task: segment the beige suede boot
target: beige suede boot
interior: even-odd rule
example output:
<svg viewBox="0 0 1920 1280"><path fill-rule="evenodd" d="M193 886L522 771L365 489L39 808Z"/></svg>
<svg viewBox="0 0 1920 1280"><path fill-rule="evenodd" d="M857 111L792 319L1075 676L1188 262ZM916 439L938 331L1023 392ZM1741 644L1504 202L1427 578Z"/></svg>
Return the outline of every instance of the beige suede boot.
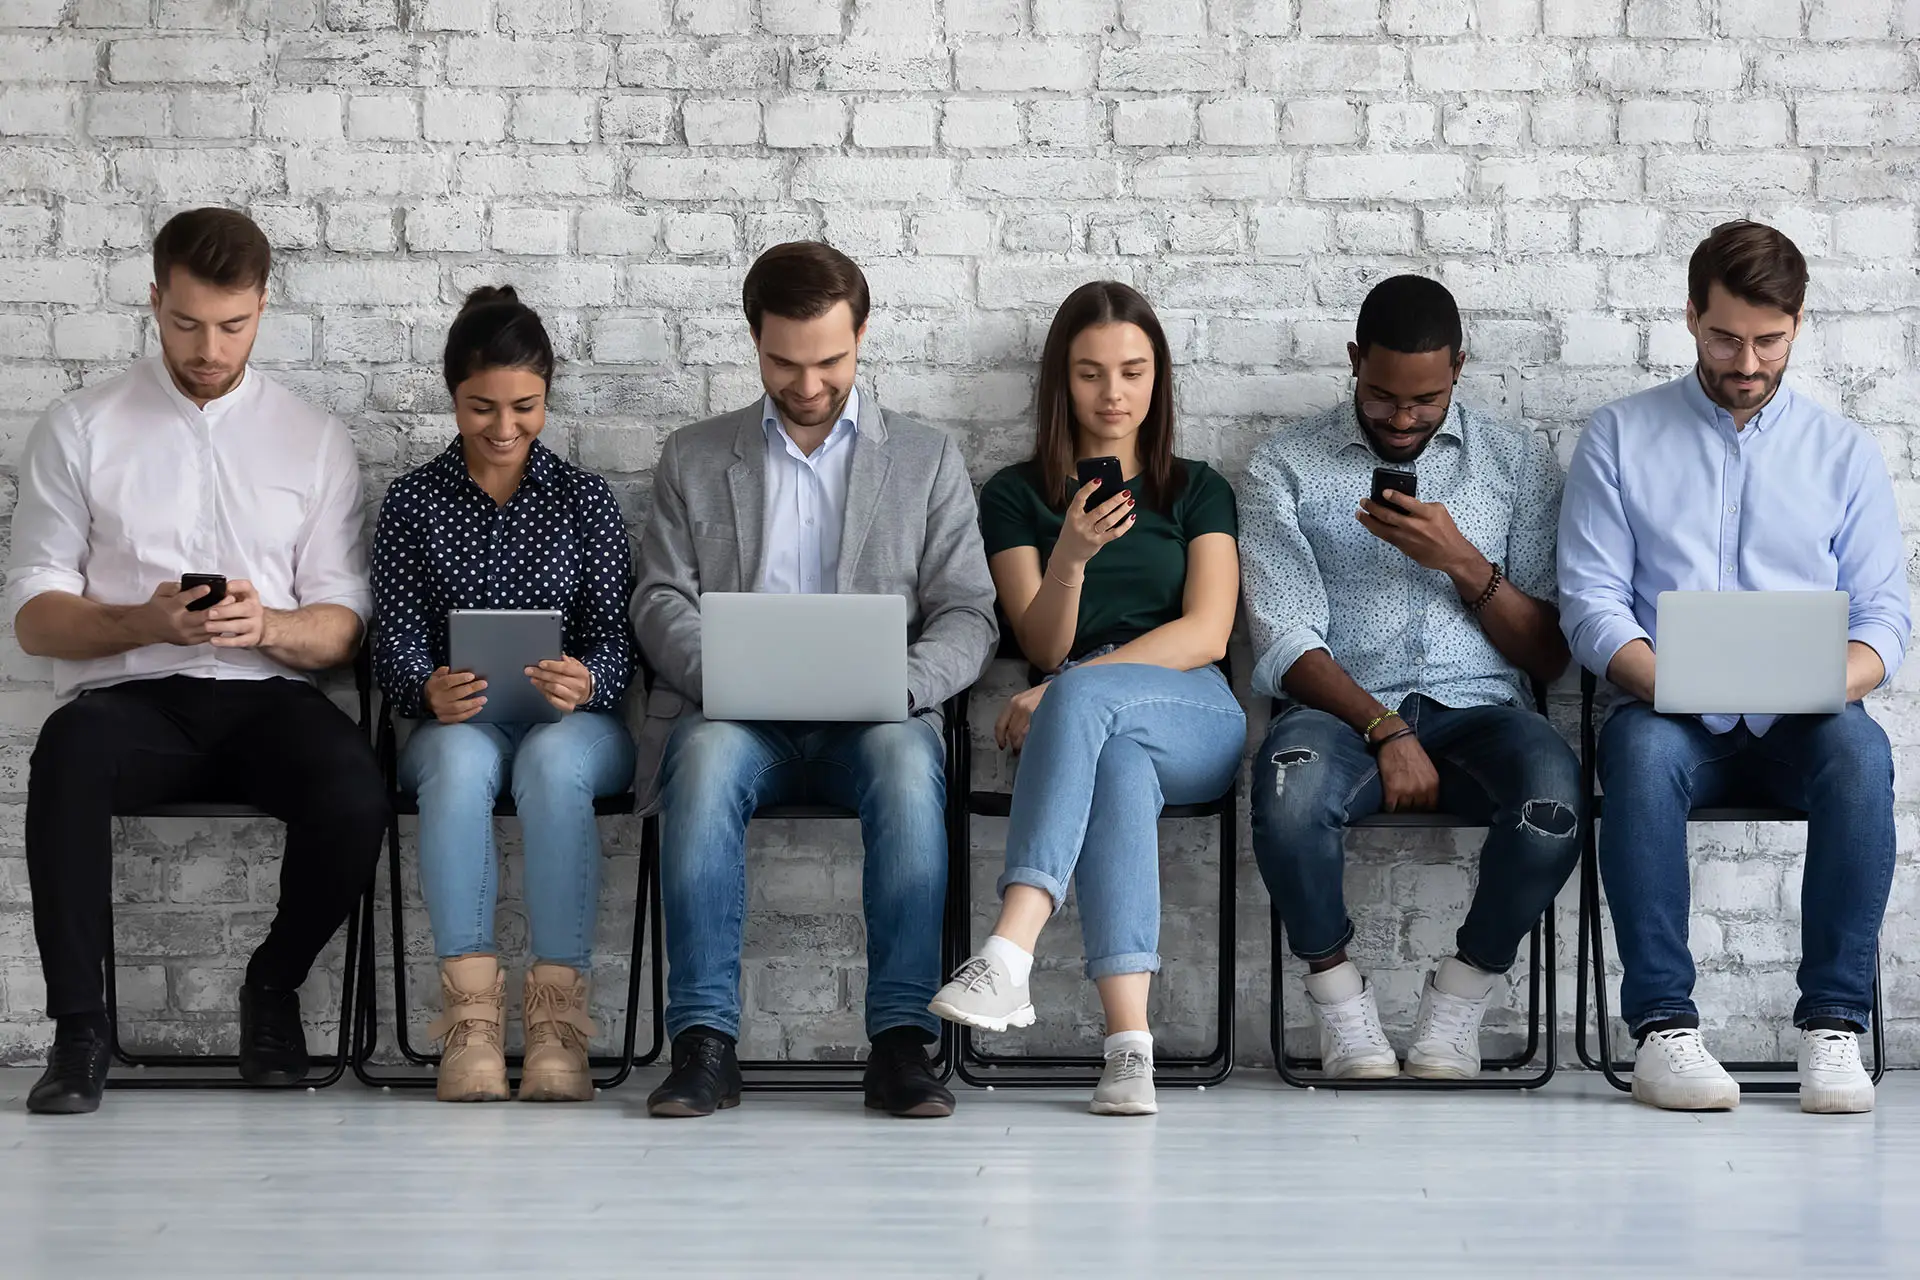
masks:
<svg viewBox="0 0 1920 1280"><path fill-rule="evenodd" d="M526 1045L519 1100L532 1102L591 1101L594 1095L588 1062L589 1047L595 1028L587 1012L588 986L585 975L564 965L537 963L528 972L524 985L523 1012Z"/></svg>
<svg viewBox="0 0 1920 1280"><path fill-rule="evenodd" d="M440 1101L465 1102L503 1101L510 1097L503 1046L504 1002L504 976L495 955L470 955L441 961L441 979L444 1013L429 1027L429 1035L444 1043L435 1092Z"/></svg>

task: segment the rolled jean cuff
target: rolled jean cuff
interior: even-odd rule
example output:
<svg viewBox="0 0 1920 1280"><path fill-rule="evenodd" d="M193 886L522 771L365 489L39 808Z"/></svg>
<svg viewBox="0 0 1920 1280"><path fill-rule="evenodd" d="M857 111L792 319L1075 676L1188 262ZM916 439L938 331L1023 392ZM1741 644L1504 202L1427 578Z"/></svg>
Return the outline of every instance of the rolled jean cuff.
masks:
<svg viewBox="0 0 1920 1280"><path fill-rule="evenodd" d="M665 1022L669 1043L691 1027L702 1026L721 1032L739 1041L739 1015L726 1016L714 1015L677 1015L670 1010Z"/></svg>
<svg viewBox="0 0 1920 1280"><path fill-rule="evenodd" d="M1629 1034L1637 1039L1642 1036L1645 1028L1655 1023L1678 1020L1691 1020L1691 1024L1696 1028L1700 1025L1697 1007L1690 1002L1655 1009L1641 1015L1629 1022Z"/></svg>
<svg viewBox="0 0 1920 1280"><path fill-rule="evenodd" d="M1327 947L1311 950L1304 950L1294 943L1290 933L1288 939L1294 955L1303 962L1312 963L1326 959L1345 949L1351 942L1356 933L1350 918L1345 923L1343 931L1336 942Z"/></svg>
<svg viewBox="0 0 1920 1280"><path fill-rule="evenodd" d="M1506 962L1499 964L1491 963L1480 954L1456 939L1456 953L1459 958L1480 971L1490 974L1506 974L1518 960L1519 950L1519 943L1509 950Z"/></svg>
<svg viewBox="0 0 1920 1280"><path fill-rule="evenodd" d="M1796 1028L1804 1029L1811 1020L1824 1018L1844 1020L1862 1029L1862 1033L1871 1028L1871 1011L1863 1008L1833 1004L1822 1004L1797 1010L1793 1020Z"/></svg>
<svg viewBox="0 0 1920 1280"><path fill-rule="evenodd" d="M1085 967L1086 976L1091 980L1097 981L1105 978L1140 973L1157 973L1161 967L1161 958L1157 952L1137 952L1087 960Z"/></svg>
<svg viewBox="0 0 1920 1280"><path fill-rule="evenodd" d="M1053 905L1053 911L1056 915L1066 904L1066 886L1046 873L1031 867L1014 867L1005 871L997 882L996 893L1003 898L1010 885L1021 884L1041 889L1050 895Z"/></svg>

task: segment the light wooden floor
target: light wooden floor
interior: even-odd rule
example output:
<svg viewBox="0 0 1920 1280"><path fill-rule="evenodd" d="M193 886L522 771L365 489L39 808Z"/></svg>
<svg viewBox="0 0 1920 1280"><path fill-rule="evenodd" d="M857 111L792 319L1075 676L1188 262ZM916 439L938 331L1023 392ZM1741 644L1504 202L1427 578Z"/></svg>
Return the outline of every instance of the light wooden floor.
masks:
<svg viewBox="0 0 1920 1280"><path fill-rule="evenodd" d="M963 1091L951 1122L904 1122L862 1113L857 1097L750 1094L740 1109L706 1121L649 1121L641 1107L657 1069L588 1107L454 1106L347 1085L308 1095L112 1093L96 1117L27 1117L21 1099L36 1073L0 1070L0 1277L125 1277L1093 1276L1591 1277L1920 1277L1920 1075L1888 1077L1871 1117L1803 1117L1791 1097L1751 1098L1733 1115L1688 1118L1639 1108L1576 1072L1539 1095L1364 1095L1290 1091L1255 1069L1214 1092L1162 1092L1163 1114L1143 1122L1087 1116L1082 1095Z"/></svg>

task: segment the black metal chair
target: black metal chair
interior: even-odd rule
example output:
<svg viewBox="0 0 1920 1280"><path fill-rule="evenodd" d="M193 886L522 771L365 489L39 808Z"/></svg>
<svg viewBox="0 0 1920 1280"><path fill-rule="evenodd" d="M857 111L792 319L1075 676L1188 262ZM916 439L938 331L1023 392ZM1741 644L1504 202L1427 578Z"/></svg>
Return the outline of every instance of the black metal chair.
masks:
<svg viewBox="0 0 1920 1280"><path fill-rule="evenodd" d="M1276 906L1270 913L1270 988L1269 1035L1277 1072L1286 1083L1300 1089L1322 1086L1344 1090L1530 1090L1544 1087L1556 1072L1557 983L1554 979L1556 950L1553 911L1551 906L1535 924L1529 939L1528 1006L1527 1039L1517 1053L1482 1060L1483 1072L1515 1073L1539 1058L1539 1068L1530 1075L1483 1075L1465 1080L1429 1080L1408 1076L1374 1080L1335 1080L1298 1074L1322 1070L1320 1058L1290 1054L1285 1047L1286 1012L1282 968L1282 923ZM1452 813L1381 813L1350 823L1348 829L1400 829L1427 830L1481 828L1485 825ZM1544 716L1547 710L1546 685L1535 681L1533 691L1536 709ZM1276 701L1271 713L1280 711Z"/></svg>
<svg viewBox="0 0 1920 1280"><path fill-rule="evenodd" d="M1579 913L1580 927L1576 981L1576 1052L1586 1069L1601 1071L1611 1086L1630 1093L1633 1061L1614 1059L1606 986L1606 962L1597 851L1597 826L1604 808L1597 781L1597 728L1594 715L1597 679L1591 671L1582 671L1581 756L1585 791L1589 798L1589 815L1583 836ZM1688 816L1687 822L1806 822L1804 811L1778 806L1695 807ZM1871 1079L1877 1085L1886 1069L1881 980L1876 966L1870 1034L1873 1060ZM1728 1062L1721 1065L1733 1074L1776 1074L1797 1072L1797 1062ZM1738 1082L1742 1094L1798 1092L1797 1080L1742 1081ZM1587 1016L1590 984L1595 1017L1590 1027ZM1598 1049L1587 1040L1590 1028L1595 1033Z"/></svg>
<svg viewBox="0 0 1920 1280"><path fill-rule="evenodd" d="M595 1089L610 1090L625 1082L635 1067L648 1065L660 1056L665 1042L657 832L652 818L643 820L641 862L630 957L622 1048L616 1055L591 1055L589 1065L608 1074L594 1077ZM392 949L396 1047L406 1062L415 1067L437 1067L441 1055L417 1049L410 1041L399 817L418 815L417 796L398 787L397 735L390 707L383 698L378 722L376 747L390 794L387 858ZM362 971L365 975L354 1037L353 1071L366 1085L389 1088L431 1088L435 1076L418 1072L382 1073L371 1061L379 1046L373 937L375 909L371 890L364 904ZM652 913L653 1039L645 1054L637 1054L639 1003L648 913ZM636 809L632 791L595 800L595 813L600 816L631 815ZM511 796L501 795L495 803L494 817L516 816ZM509 1054L509 1069L517 1071L522 1064L522 1054Z"/></svg>
<svg viewBox="0 0 1920 1280"><path fill-rule="evenodd" d="M1163 806L1161 819L1211 819L1219 822L1219 955L1217 985L1217 1034L1214 1046L1203 1055L1155 1055L1155 1083L1172 1087L1210 1087L1226 1081L1233 1067L1237 876L1237 822L1239 790L1237 775L1223 795L1206 803ZM973 1027L958 1027L957 1075L974 1087L1015 1088L1091 1087L1098 1083L1105 1059L1100 1055L1044 1054L1027 1055L993 1054L978 1047ZM954 844L960 852L950 903L956 907L954 935L959 946L951 964L964 960L970 934L971 884L971 820L974 816L1007 818L1013 800L1010 791L973 791L969 713L963 697L958 727L963 803ZM1026 661L1010 628L1002 618L999 659ZM1222 668L1231 681L1231 668L1223 661Z"/></svg>
<svg viewBox="0 0 1920 1280"><path fill-rule="evenodd" d="M322 1073L288 1085L252 1085L237 1077L238 1055L153 1053L128 1048L121 1040L117 1013L116 962L110 934L104 969L104 992L109 1018L109 1045L113 1060L134 1068L223 1070L223 1075L108 1075L107 1086L114 1089L325 1088L340 1080L352 1059L352 1035L357 979L371 970L359 968L361 914L372 897L370 888L362 906L349 914L342 970L342 995L337 1049L333 1055L316 1055L311 1062ZM248 804L205 798L148 806L138 811L115 812L114 817L252 820L271 816ZM370 703L372 683L370 649L363 643L352 666L359 709L358 725L365 732L370 724Z"/></svg>

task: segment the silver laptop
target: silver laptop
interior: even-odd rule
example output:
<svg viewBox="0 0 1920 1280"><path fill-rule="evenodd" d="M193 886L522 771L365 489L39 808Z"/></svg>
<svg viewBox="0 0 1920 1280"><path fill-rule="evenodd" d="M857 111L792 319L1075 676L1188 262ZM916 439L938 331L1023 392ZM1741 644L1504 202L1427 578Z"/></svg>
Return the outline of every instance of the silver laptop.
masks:
<svg viewBox="0 0 1920 1280"><path fill-rule="evenodd" d="M1845 710L1849 598L1846 592L1666 592L1657 599L1657 644L1656 711L1677 714L1834 714Z"/></svg>
<svg viewBox="0 0 1920 1280"><path fill-rule="evenodd" d="M907 601L898 595L714 593L701 595L703 691L702 714L714 720L885 722L907 719Z"/></svg>

